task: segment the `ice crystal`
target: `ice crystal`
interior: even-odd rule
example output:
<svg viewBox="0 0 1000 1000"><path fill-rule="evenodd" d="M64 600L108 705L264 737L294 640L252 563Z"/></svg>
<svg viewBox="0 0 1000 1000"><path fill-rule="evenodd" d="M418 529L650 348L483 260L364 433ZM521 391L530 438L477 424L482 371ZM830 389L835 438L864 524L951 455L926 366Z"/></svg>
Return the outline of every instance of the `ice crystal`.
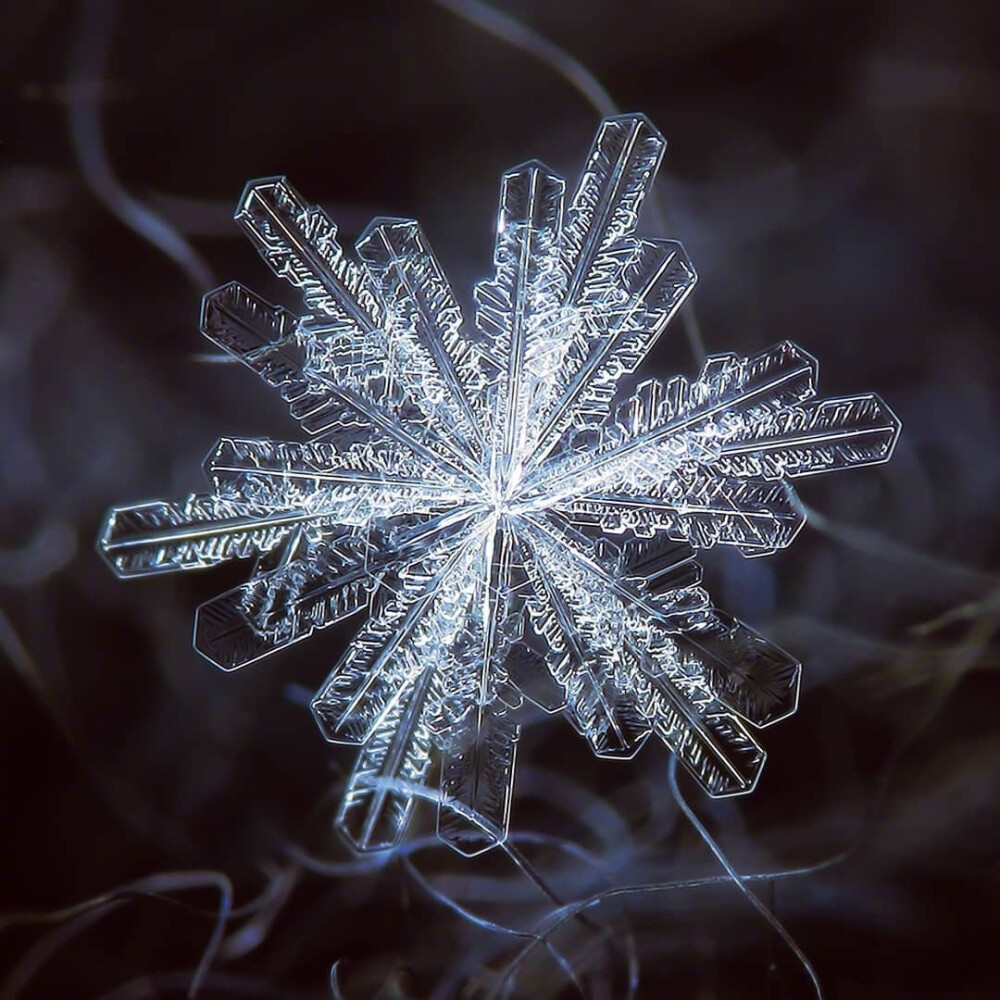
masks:
<svg viewBox="0 0 1000 1000"><path fill-rule="evenodd" d="M471 855L501 842L507 829L522 697L566 717L600 757L627 758L654 732L713 797L752 791L766 759L754 731L795 711L800 667L792 657L710 603L693 550L725 543L752 557L789 545L803 522L788 479L887 460L899 432L898 420L874 394L816 401L817 361L788 341L746 359L730 354L709 357L694 379L646 380L626 396L623 388L696 281L680 243L635 236L637 217L663 155L665 140L642 115L605 119L567 206L564 180L537 161L514 168L503 176L492 275L475 287L476 321L470 329L425 235L414 220L377 218L356 243L357 261L343 253L334 223L279 177L249 183L235 217L275 274L300 290L306 312L296 315L233 283L205 296L201 331L279 391L310 438L306 443L222 438L205 461L211 490L178 503L154 502L112 511L100 543L112 566L123 577L198 568L257 555L250 580L198 608L194 645L224 670L242 667L363 609L370 615L312 703L325 738L362 747L339 808L337 825L359 849L389 848L403 837L419 786L439 781L438 835L456 850Z"/></svg>

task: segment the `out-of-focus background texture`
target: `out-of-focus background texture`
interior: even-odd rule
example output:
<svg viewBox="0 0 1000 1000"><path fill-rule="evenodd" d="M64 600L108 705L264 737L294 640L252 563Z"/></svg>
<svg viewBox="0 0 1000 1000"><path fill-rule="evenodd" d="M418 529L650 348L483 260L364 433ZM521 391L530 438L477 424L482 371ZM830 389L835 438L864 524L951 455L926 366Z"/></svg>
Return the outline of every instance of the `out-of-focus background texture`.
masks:
<svg viewBox="0 0 1000 1000"><path fill-rule="evenodd" d="M242 580L246 566L122 584L95 554L94 540L108 506L198 490L201 458L220 434L295 436L282 403L241 366L216 363L196 330L201 290L234 278L292 305L230 219L246 179L284 172L311 201L326 205L349 244L374 214L419 217L459 291L487 272L500 171L536 156L574 181L600 115L569 78L576 70L537 40L558 46L599 79L622 110L644 110L671 142L657 191L664 222L645 217L645 230L684 241L702 277L692 302L706 350L748 353L789 337L820 358L823 394L878 390L902 418L904 431L892 463L801 484L813 518L792 549L764 562L711 552L706 578L718 602L802 657L805 670L799 715L763 734L771 758L755 795L712 803L681 778L681 792L740 873L773 875L747 883L808 956L829 997L996 996L1000 814L998 343L999 4L924 0L503 0L491 11L472 1L30 2L0 8L0 997L182 997L205 954L201 997L348 997L810 997L805 967L721 868L670 792L667 752L651 744L630 764L598 762L562 720L531 719L520 747L512 841L561 904L599 896L579 914L560 910L502 851L470 862L432 844L432 809L422 807L405 853L358 862L329 827L352 751L324 744L303 703L341 651L354 623L230 676L215 670L190 648L195 605ZM678 321L647 371L693 373L697 361Z"/></svg>

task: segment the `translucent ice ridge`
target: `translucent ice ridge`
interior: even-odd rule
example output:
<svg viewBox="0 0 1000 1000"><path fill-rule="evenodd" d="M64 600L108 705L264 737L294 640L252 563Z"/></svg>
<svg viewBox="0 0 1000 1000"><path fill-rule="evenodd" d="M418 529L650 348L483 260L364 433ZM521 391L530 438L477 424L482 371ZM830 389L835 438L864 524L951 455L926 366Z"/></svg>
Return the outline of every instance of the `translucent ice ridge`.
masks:
<svg viewBox="0 0 1000 1000"><path fill-rule="evenodd" d="M354 260L339 246L335 224L280 177L249 183L235 217L274 273L300 290L305 312L296 315L233 283L205 296L201 331L280 392L310 438L304 442L222 438L206 460L209 492L113 510L99 542L112 568L123 577L208 567L225 560L257 557L250 580L198 608L194 645L226 671L242 667L361 610L368 617L312 702L314 715L326 739L361 747L336 823L358 850L388 849L403 838L419 786L438 781L438 836L462 854L473 855L501 843L507 832L522 698L564 715L600 757L629 758L655 732L712 797L753 790L766 758L755 731L795 712L801 667L788 654L710 603L693 550L724 543L755 557L789 545L803 524L789 479L888 460L900 431L898 419L875 394L817 400L817 362L789 341L749 357L711 356L693 379L647 380L622 399L619 383L634 372L694 285L696 275L680 243L635 236L636 218L663 156L665 139L641 114L603 120L572 197L561 177L534 160L508 171L502 179L493 275L475 287L476 321L469 326L420 226L413 220L376 218L357 242Z"/></svg>

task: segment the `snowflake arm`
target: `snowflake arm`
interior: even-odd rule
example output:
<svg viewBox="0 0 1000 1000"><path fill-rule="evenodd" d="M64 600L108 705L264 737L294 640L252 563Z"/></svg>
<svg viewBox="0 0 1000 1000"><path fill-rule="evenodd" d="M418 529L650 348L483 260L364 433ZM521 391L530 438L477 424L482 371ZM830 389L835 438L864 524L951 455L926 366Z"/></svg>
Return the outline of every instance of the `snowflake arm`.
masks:
<svg viewBox="0 0 1000 1000"><path fill-rule="evenodd" d="M727 427L756 427L773 413L809 398L815 393L816 361L794 345L788 342L746 360L730 355L710 357L693 383L679 376L662 385L653 379L643 384L597 429L595 446L579 445L571 436L567 448L532 479L535 493L550 502L555 497L581 495L623 484L661 481L670 477L683 462L693 460L710 461L715 455L717 421L724 421ZM580 435L591 435L589 428Z"/></svg>
<svg viewBox="0 0 1000 1000"><path fill-rule="evenodd" d="M588 291L588 299L580 305L579 335L571 344L557 372L557 401L549 410L538 435L539 447L527 466L529 472L541 464L572 425L603 418L623 376L633 374L695 284L696 275L679 243L625 238L602 255L594 266L608 276L596 289Z"/></svg>
<svg viewBox="0 0 1000 1000"><path fill-rule="evenodd" d="M301 290L309 314L301 322L322 335L311 339L329 363L342 348L362 357L358 377L362 394L370 386L365 377L376 362L381 374L397 385L405 400L420 411L437 446L453 453L468 468L472 465L468 441L472 431L454 378L444 350L435 353L427 346L426 325L437 299L448 319L457 307L446 285L443 289L428 248L420 243L417 234L387 220L376 220L359 242L358 251L364 265L349 260L336 240L337 228L321 208L308 205L285 178L267 178L248 185L236 218L275 274ZM412 252L407 263L395 251Z"/></svg>
<svg viewBox="0 0 1000 1000"><path fill-rule="evenodd" d="M231 559L245 558L257 552L269 551L288 539L299 525L316 520L316 514L302 508L274 508L243 503L209 494L194 494L181 503L158 501L112 510L100 540L101 549L115 573L124 578L181 570L206 568Z"/></svg>
<svg viewBox="0 0 1000 1000"><path fill-rule="evenodd" d="M425 419L412 419L420 412L401 391L389 360L381 346L373 345L372 338L354 337L348 324L338 331L335 326L310 327L282 307L275 306L235 282L209 293L203 304L202 331L210 340L245 364L281 393L294 416L311 435L369 435L373 430L400 443L431 464L440 465L471 480L469 460L431 431Z"/></svg>
<svg viewBox="0 0 1000 1000"><path fill-rule="evenodd" d="M389 518L404 514L460 505L472 495L453 477L422 468L413 455L389 442L370 440L341 451L325 441L304 443L223 438L206 461L206 470L213 483L217 494L244 503L271 506L301 506L331 515L341 524L366 524L376 517Z"/></svg>
<svg viewBox="0 0 1000 1000"><path fill-rule="evenodd" d="M578 580L580 570L594 578L592 586L576 586L574 598L580 607L579 619L590 624L583 638L615 654L614 682L627 719L635 706L711 795L745 794L754 787L765 756L745 727L731 716L742 709L756 725L776 720L784 697L795 701L799 664L731 618L727 625L707 603L707 595L697 587L698 575L673 581L684 584L657 595L645 594L641 581L622 577L588 553L584 543L551 516L538 524L536 537L563 540L561 549L550 548L539 561L547 565L557 560L557 552L571 555L578 571L569 578ZM757 670L740 673L739 668L754 662L747 656L752 638L760 640L754 650ZM605 729L584 716L585 731L588 722L596 740L605 736ZM643 738L642 726L631 722L635 740ZM611 756L600 742L594 752ZM718 694L722 688L730 695L727 703Z"/></svg>
<svg viewBox="0 0 1000 1000"><path fill-rule="evenodd" d="M432 762L432 738L429 720L433 712L432 692L440 677L436 671L428 670L412 680L379 723L360 751L336 816L336 826L351 844L359 851L385 850L398 845L407 830L414 804L414 797L405 790L408 785L424 786L429 778Z"/></svg>
<svg viewBox="0 0 1000 1000"><path fill-rule="evenodd" d="M199 606L196 617L194 646L209 660L227 671L241 667L309 637L315 630L325 628L366 608L387 575L398 572L444 536L455 533L456 519L453 510L397 531L391 545L386 543L392 532L385 523L361 536L353 529L310 543L301 527L270 565L262 555L251 580Z"/></svg>
<svg viewBox="0 0 1000 1000"><path fill-rule="evenodd" d="M738 620L713 607L707 621L679 636L672 636L672 641L690 660L696 658L710 688L727 707L757 728L766 727L794 713L797 707L801 666L794 657Z"/></svg>
<svg viewBox="0 0 1000 1000"><path fill-rule="evenodd" d="M796 478L861 466L884 463L890 458L900 430L900 422L876 394L866 394L851 397L833 398L793 407L775 414L752 433L748 427L740 427L720 441L718 468L742 477L758 476L771 480L783 477Z"/></svg>
<svg viewBox="0 0 1000 1000"><path fill-rule="evenodd" d="M805 522L789 484L720 476L702 467L681 470L670 481L575 498L555 509L582 525L595 525L611 536L633 534L642 538L662 533L700 549L709 548L718 543L733 545L746 555L764 555L789 545Z"/></svg>
<svg viewBox="0 0 1000 1000"><path fill-rule="evenodd" d="M666 744L703 788L714 797L747 794L755 787L767 756L747 729L717 697L700 672L698 658L691 662L668 644L654 658L633 649L638 662L619 674L621 684L642 707L658 737Z"/></svg>
<svg viewBox="0 0 1000 1000"><path fill-rule="evenodd" d="M355 245L374 285L388 317L386 335L393 351L400 353L409 384L414 386L418 399L426 399L444 430L457 436L467 452L481 458L484 446L480 417L469 400L469 393L479 394L483 387L481 368L461 336L462 316L457 300L418 222L405 219L375 219Z"/></svg>
<svg viewBox="0 0 1000 1000"><path fill-rule="evenodd" d="M366 622L313 701L312 708L323 735L332 742L363 744L397 701L405 687L422 668L434 669L436 656L445 656L452 636L460 626L462 610L468 603L467 593L477 538L468 538L455 549L455 536L446 536L417 561L407 566L399 577L395 591L382 608Z"/></svg>
<svg viewBox="0 0 1000 1000"><path fill-rule="evenodd" d="M568 277L563 305L577 318L553 378L551 398L538 434L539 447L529 462L529 470L543 461L572 422L595 410L601 413L614 394L620 376L633 372L695 283L696 275L681 246L671 241L638 239L632 236L642 202L650 190L667 142L642 115L622 115L602 123L569 209L563 245Z"/></svg>
<svg viewBox="0 0 1000 1000"><path fill-rule="evenodd" d="M626 575L616 558L614 562L590 539L575 530L562 518L553 512L546 512L543 516L530 518L528 530L530 536L545 547L553 559L564 560L573 567L570 578L577 592L587 593L595 604L589 610L587 618L609 636L608 643L615 644L620 633L623 607L637 622L648 618L679 631L698 618L699 613L708 603L707 593L700 588L701 567L691 566L688 572L671 578L669 585L652 594L642 579Z"/></svg>
<svg viewBox="0 0 1000 1000"><path fill-rule="evenodd" d="M636 754L650 731L639 717L635 705L623 698L613 679L615 651L603 645L579 589L566 585L574 576L558 556L552 560L552 549L546 550L541 536L534 536L532 550L538 557L531 564L535 598L527 603L534 627L549 645L548 668L553 679L564 691L567 719L587 740L596 756L628 759Z"/></svg>
<svg viewBox="0 0 1000 1000"><path fill-rule="evenodd" d="M482 540L475 590L465 629L451 649L452 663L442 677L447 715L437 736L442 749L438 835L458 852L471 856L495 846L507 836L516 749L521 727L512 719L510 709L518 707L520 700L510 686L504 663L510 643L514 539L505 519L498 519L495 526L489 526Z"/></svg>
<svg viewBox="0 0 1000 1000"><path fill-rule="evenodd" d="M271 569L261 562L250 580L202 604L196 611L194 647L214 664L227 671L243 667L309 637L315 630L327 627L367 607L380 582L381 574L367 564L369 545L350 531L317 543L309 543L301 531L287 544Z"/></svg>
<svg viewBox="0 0 1000 1000"><path fill-rule="evenodd" d="M489 346L488 353L498 367L492 390L491 477L501 489L520 479L523 460L528 448L534 394L545 391L546 358L551 357L553 332L559 330L559 313L566 280L560 253L565 182L542 164L532 161L506 173L503 177L494 256L495 274L492 280L479 283L475 289L477 327Z"/></svg>
<svg viewBox="0 0 1000 1000"><path fill-rule="evenodd" d="M666 148L666 141L644 115L627 114L604 119L599 129L568 211L564 245L564 255L570 276L566 294L567 304L574 306L604 285L607 275L594 263L621 239L634 231L642 203L650 190Z"/></svg>
<svg viewBox="0 0 1000 1000"><path fill-rule="evenodd" d="M438 458L422 427L410 428L402 424L395 413L384 404L397 402L387 393L388 399L377 399L374 374L384 375L382 364L374 363L361 390L351 384L355 379L344 361L336 358L332 352L317 346L313 332L302 328L297 317L281 307L273 305L237 283L231 283L206 295L203 305L201 329L205 336L258 374L288 402L292 414L309 434L324 436L367 436L376 430L406 446L431 463ZM332 377L334 372L342 377L342 382Z"/></svg>
<svg viewBox="0 0 1000 1000"><path fill-rule="evenodd" d="M338 819L338 827L360 849L371 847L369 830L380 829L379 846L389 846L403 835L410 799L391 783L405 772L407 781L424 783L428 769L416 766L423 755L429 764L431 749L440 753L442 802L438 829L443 840L464 854L476 854L493 846L506 835L518 727L495 696L500 681L498 632L476 613L477 598L484 598L484 587L495 586L503 563L492 555L493 541L474 531L431 580L421 577L397 594L386 613L366 626L313 703L315 715L328 739L364 743ZM465 813L481 817L479 824L468 823ZM373 776L391 787L371 787Z"/></svg>

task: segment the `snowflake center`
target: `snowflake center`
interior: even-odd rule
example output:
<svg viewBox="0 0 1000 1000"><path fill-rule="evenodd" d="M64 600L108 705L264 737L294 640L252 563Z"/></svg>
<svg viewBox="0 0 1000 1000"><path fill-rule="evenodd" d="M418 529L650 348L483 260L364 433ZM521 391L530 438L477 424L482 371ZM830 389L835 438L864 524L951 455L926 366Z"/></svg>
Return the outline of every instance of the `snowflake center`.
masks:
<svg viewBox="0 0 1000 1000"><path fill-rule="evenodd" d="M482 501L488 508L492 517L498 520L513 513L520 491L518 482L495 471L491 474L488 474L483 484Z"/></svg>

